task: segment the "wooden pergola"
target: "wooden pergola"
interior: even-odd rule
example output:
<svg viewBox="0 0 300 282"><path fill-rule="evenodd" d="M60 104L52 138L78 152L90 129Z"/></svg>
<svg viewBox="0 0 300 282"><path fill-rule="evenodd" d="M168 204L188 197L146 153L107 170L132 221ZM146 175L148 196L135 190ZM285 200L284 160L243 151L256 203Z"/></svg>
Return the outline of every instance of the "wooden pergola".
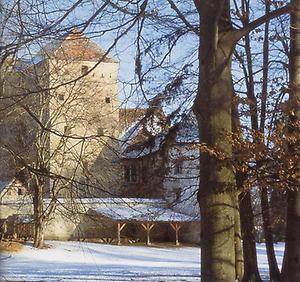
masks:
<svg viewBox="0 0 300 282"><path fill-rule="evenodd" d="M128 206L116 207L109 207L92 209L94 210L92 211L101 216L108 218L116 223L117 227L117 244L121 246L121 232L128 224L133 223L139 224L145 230L146 234L146 245L151 245L151 230L159 223L168 223L175 233L175 245L178 246L179 244L179 232L184 223L196 222L200 220L199 218L195 218L185 214L178 212L172 210L167 208L148 206L142 205L144 206L137 206L132 207Z"/></svg>
<svg viewBox="0 0 300 282"><path fill-rule="evenodd" d="M152 222L148 223L140 222L141 225L146 232L146 236L147 240L146 241L146 245L151 245L151 238L150 233L151 231L154 227L156 223L166 223L164 222ZM176 246L180 245L179 240L179 230L181 229L182 225L185 222L170 222L169 224L174 231L175 233L175 244ZM121 245L121 232L125 227L127 224L128 223L133 223L133 221L129 221L131 222L118 222L117 225L117 244L120 245Z"/></svg>

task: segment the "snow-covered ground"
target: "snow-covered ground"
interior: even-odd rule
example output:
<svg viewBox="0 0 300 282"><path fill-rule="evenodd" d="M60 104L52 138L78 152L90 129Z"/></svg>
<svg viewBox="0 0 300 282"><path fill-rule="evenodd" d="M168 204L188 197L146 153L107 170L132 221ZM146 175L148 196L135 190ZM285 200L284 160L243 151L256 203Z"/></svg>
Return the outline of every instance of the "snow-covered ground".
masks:
<svg viewBox="0 0 300 282"><path fill-rule="evenodd" d="M161 248L134 246L120 246L99 244L78 242L71 242L49 241L50 249L37 250L28 245L20 253L3 253L0 255L1 271L1 281L90 281L161 281L187 281L191 282L196 281L200 281L200 271L199 267L200 259L200 249L196 247L168 248ZM264 245L258 245L258 256L261 273L267 279L268 268ZM281 264L284 248L283 243L276 245L276 251L279 262Z"/></svg>

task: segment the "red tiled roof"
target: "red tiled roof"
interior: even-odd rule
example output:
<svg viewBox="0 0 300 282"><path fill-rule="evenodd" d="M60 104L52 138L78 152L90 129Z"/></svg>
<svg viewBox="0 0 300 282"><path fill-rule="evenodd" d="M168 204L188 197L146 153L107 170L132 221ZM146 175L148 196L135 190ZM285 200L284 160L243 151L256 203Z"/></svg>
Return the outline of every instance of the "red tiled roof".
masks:
<svg viewBox="0 0 300 282"><path fill-rule="evenodd" d="M118 62L108 54L102 59L106 52L102 49L95 43L83 33L77 29L73 29L70 33L55 46L51 48L48 48L55 57L59 59L67 59L89 61L97 61L101 59L104 62ZM47 54L50 55L52 54Z"/></svg>

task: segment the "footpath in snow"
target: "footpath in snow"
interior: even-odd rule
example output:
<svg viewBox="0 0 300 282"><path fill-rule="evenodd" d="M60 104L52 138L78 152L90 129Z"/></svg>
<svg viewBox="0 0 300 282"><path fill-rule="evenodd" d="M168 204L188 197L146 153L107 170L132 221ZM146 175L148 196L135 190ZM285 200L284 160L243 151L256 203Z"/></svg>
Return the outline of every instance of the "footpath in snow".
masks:
<svg viewBox="0 0 300 282"><path fill-rule="evenodd" d="M0 257L1 269L1 281L61 281L65 282L76 281L143 281L155 282L185 281L189 282L200 281L200 248L194 247L168 248L161 248L137 246L121 246L79 242L48 241L49 249L37 250L28 245L24 247L22 251L17 253L1 253ZM262 276L267 280L268 268L264 245L258 245L257 249L260 269ZM276 245L276 251L279 262L281 264L284 249L283 243Z"/></svg>

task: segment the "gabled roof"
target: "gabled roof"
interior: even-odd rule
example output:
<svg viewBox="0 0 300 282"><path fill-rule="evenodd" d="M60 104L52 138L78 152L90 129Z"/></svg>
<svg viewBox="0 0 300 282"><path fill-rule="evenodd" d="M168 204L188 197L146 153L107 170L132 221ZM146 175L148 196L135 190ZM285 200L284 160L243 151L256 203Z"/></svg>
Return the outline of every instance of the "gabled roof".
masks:
<svg viewBox="0 0 300 282"><path fill-rule="evenodd" d="M120 108L119 111L119 118L120 128L123 132L124 129L127 129L145 116L147 112L147 109L143 108Z"/></svg>
<svg viewBox="0 0 300 282"><path fill-rule="evenodd" d="M135 109L129 109L129 111L123 109L119 116L126 119L126 112L130 114L132 122L122 133L120 137L121 145L122 157L127 159L134 158L138 158L156 152L160 149L162 143L165 139L165 135L167 131L168 123L167 119L163 112L160 108L150 108L146 109L138 109L135 113Z"/></svg>
<svg viewBox="0 0 300 282"><path fill-rule="evenodd" d="M15 177L11 178L13 179L8 180L0 181L0 192L1 192L7 188L9 188L12 184L16 183L15 184L24 186L22 182L23 181L21 181Z"/></svg>
<svg viewBox="0 0 300 282"><path fill-rule="evenodd" d="M4 181L0 181L0 192L1 192L14 181L12 180L6 180Z"/></svg>
<svg viewBox="0 0 300 282"><path fill-rule="evenodd" d="M153 134L145 134L143 125L141 123L137 122L127 129L127 131L123 132L121 139L123 143L121 147L122 153L123 158L128 159L133 159L143 157L159 151L167 138L175 145L186 144L197 144L200 142L199 138L199 134L197 121L193 113L190 111L189 113L181 117L173 126L162 131L158 133L153 132Z"/></svg>
<svg viewBox="0 0 300 282"><path fill-rule="evenodd" d="M95 214L109 218L114 221L131 222L188 222L199 221L200 219L198 216L194 217L178 212L166 207L159 207L143 203L145 204L140 205L130 206L122 204L112 207L102 207L90 209L89 213Z"/></svg>
<svg viewBox="0 0 300 282"><path fill-rule="evenodd" d="M106 63L117 63L118 61L108 54L94 42L78 29L72 29L72 31L68 33L60 39L57 39L43 47L35 59L35 63L43 60L48 57L54 57L57 59L65 60L86 61L97 61L101 60ZM107 55L104 57L105 53Z"/></svg>

